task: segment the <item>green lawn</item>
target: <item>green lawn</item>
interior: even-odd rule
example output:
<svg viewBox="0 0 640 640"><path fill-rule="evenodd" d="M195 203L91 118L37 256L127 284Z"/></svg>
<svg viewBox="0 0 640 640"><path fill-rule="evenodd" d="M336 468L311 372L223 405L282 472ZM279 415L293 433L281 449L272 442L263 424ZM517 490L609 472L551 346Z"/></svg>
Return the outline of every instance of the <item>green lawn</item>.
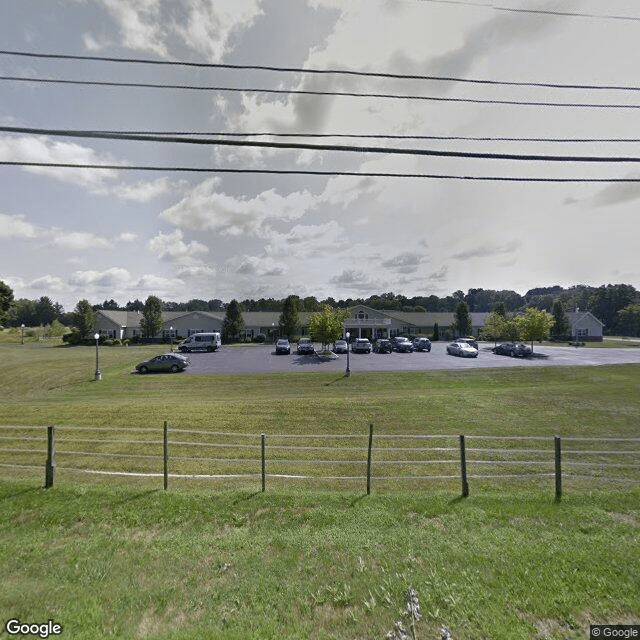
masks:
<svg viewBox="0 0 640 640"><path fill-rule="evenodd" d="M559 503L554 503L552 483L473 483L469 499L459 499L459 485L373 483L372 495L366 496L363 485L270 483L263 494L258 486L171 482L166 493L159 482L59 473L54 489L41 489L44 473L18 475L0 467L1 537L0 558L3 580L0 601L4 621L14 617L26 622L57 621L68 638L381 639L401 619L412 637L411 621L403 613L407 588L416 589L423 617L415 623L415 639L439 638L439 625L447 625L454 639L587 638L588 623L640 623L640 488L634 484L571 483ZM158 350L153 347L101 349L102 382L93 381L93 349L34 345L0 345L0 425L111 426L129 438L126 428L161 428L165 419L176 429L259 434L364 434L372 422L378 435L431 434L639 437L640 366L516 369L446 372L358 374L349 378L321 373L242 376L130 376L131 366ZM86 430L95 439L103 432Z"/></svg>

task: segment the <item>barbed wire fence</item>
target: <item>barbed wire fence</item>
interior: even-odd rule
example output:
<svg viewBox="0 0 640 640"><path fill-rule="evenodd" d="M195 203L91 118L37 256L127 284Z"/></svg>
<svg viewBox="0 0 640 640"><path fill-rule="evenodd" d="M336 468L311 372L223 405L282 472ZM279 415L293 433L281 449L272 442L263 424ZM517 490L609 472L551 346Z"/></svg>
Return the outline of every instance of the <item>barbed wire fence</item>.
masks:
<svg viewBox="0 0 640 640"><path fill-rule="evenodd" d="M564 480L591 486L594 481L606 483L640 484L640 438L401 434L375 433L373 425L361 433L337 434L250 433L172 428L166 421L162 427L34 426L0 426L0 474L34 476L45 472L45 487L53 487L58 475L76 474L161 481L164 488L189 480L253 486L264 492L270 485L310 483L314 486L363 487L368 495L373 487L427 488L438 483L459 484L463 498L470 494L470 487L514 481L542 482L555 487L556 501L561 499Z"/></svg>

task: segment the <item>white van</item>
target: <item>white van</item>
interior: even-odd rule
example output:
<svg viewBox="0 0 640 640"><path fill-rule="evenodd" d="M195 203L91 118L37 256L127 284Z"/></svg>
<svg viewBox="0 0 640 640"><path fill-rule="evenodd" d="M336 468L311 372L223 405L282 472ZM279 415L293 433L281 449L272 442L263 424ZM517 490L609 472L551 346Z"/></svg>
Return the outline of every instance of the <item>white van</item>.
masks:
<svg viewBox="0 0 640 640"><path fill-rule="evenodd" d="M211 352L216 351L221 345L221 336L219 332L213 332L211 333L197 333L190 336L179 344L177 348L181 352L190 352L200 350Z"/></svg>

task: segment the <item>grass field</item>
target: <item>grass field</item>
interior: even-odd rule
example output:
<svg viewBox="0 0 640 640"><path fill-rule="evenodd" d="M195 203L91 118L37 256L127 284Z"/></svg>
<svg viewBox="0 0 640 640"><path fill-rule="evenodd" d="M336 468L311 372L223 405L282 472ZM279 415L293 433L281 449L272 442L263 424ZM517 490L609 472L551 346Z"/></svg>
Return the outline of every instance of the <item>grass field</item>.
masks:
<svg viewBox="0 0 640 640"><path fill-rule="evenodd" d="M457 498L459 491L428 484L413 490L391 484L364 496L363 487L270 486L268 491L216 485L172 486L167 493L135 478L120 482L61 473L54 489L41 489L43 474L30 477L0 470L2 609L4 619L17 618L26 622L57 621L68 638L246 638L381 639L401 619L411 638L439 638L439 625L447 625L454 639L587 638L588 623L640 623L640 489L637 485L575 484L556 505L552 491L518 484L473 486L469 499ZM0 425L42 425L158 427L167 419L177 428L256 433L365 433L369 423L384 434L429 433L434 434L639 437L640 367L633 365L585 368L550 368L354 375L349 379L321 373L242 376L130 376L133 365L157 351L157 347L101 349L102 382L93 381L95 349L0 344ZM403 612L408 587L417 591L423 618L413 623Z"/></svg>

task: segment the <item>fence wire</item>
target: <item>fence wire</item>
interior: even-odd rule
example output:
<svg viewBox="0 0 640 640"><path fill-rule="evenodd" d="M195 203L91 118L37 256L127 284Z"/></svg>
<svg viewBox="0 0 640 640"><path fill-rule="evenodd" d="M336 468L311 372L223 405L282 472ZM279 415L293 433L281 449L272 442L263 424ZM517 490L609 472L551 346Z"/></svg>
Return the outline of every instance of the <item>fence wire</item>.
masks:
<svg viewBox="0 0 640 640"><path fill-rule="evenodd" d="M168 428L165 440L163 428L140 427L74 426L55 427L55 472L61 473L147 478L214 480L262 481L263 489L267 480L289 481L348 482L378 482L393 483L445 481L498 481L510 479L535 480L558 476L561 461L561 477L584 483L596 480L640 485L640 438L566 437L561 441L569 446L561 451L561 459L556 459L555 438L546 436L472 435L465 437L447 434L395 434L361 433L298 434L290 433L265 434ZM47 428L31 425L0 425L0 469L34 472L44 469L48 451L41 446L47 443ZM158 434L156 439L139 439L138 434Z"/></svg>

